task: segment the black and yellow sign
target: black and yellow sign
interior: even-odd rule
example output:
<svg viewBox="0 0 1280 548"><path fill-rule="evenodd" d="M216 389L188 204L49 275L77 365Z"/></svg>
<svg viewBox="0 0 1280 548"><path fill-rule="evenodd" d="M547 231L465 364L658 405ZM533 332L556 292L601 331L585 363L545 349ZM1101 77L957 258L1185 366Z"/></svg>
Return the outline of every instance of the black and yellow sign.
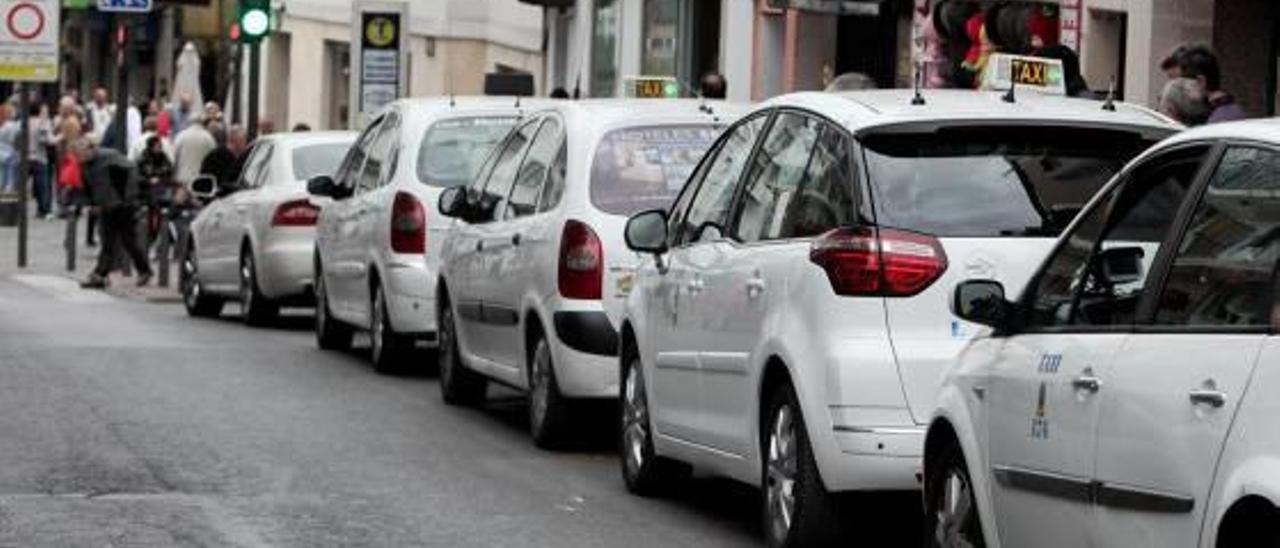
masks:
<svg viewBox="0 0 1280 548"><path fill-rule="evenodd" d="M669 77L631 77L626 79L624 95L630 98L679 98L680 88L678 81Z"/></svg>
<svg viewBox="0 0 1280 548"><path fill-rule="evenodd" d="M1061 68L1057 65L1052 65L1044 61L1015 58L1011 60L1012 66L1012 75L1016 84L1043 87L1050 87L1055 86L1062 82Z"/></svg>
<svg viewBox="0 0 1280 548"><path fill-rule="evenodd" d="M367 47L380 48L386 48L395 47L398 30L398 23L393 19L399 16L393 14L379 14L367 19L364 28L364 39Z"/></svg>

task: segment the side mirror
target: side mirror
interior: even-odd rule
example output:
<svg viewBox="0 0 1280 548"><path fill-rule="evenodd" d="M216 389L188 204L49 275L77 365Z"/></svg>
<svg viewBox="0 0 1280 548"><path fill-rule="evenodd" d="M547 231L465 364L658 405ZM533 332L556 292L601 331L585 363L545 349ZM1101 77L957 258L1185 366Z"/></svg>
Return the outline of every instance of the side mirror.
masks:
<svg viewBox="0 0 1280 548"><path fill-rule="evenodd" d="M333 198L336 192L336 185L332 177L327 175L317 175L307 181L307 190L309 194L319 197L328 197Z"/></svg>
<svg viewBox="0 0 1280 548"><path fill-rule="evenodd" d="M439 197L437 207L438 211L444 216L452 218L464 218L463 214L466 207L466 193L464 188L460 187L451 187L444 190Z"/></svg>
<svg viewBox="0 0 1280 548"><path fill-rule="evenodd" d="M668 234L667 227L668 222L666 210L649 210L635 215L628 219L625 227L624 236L626 244L633 251L658 255L664 254L668 250L667 243Z"/></svg>
<svg viewBox="0 0 1280 548"><path fill-rule="evenodd" d="M963 282L956 286L952 304L952 311L954 315L964 320L998 329L1007 327L1013 306L1006 298L1004 286L999 282L990 280L971 280Z"/></svg>
<svg viewBox="0 0 1280 548"><path fill-rule="evenodd" d="M203 200L209 200L217 197L218 187L217 182L214 176L210 175L200 175L193 180L191 184L191 191L194 196Z"/></svg>
<svg viewBox="0 0 1280 548"><path fill-rule="evenodd" d="M1140 247L1120 247L1104 250L1099 256L1099 273L1108 285L1112 286L1137 282L1143 280L1145 251Z"/></svg>

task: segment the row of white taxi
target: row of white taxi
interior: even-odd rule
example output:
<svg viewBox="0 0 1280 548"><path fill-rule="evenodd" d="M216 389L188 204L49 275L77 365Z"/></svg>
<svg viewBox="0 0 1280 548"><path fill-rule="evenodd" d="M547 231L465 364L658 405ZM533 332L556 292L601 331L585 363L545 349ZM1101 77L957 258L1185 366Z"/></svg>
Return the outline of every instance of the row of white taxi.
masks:
<svg viewBox="0 0 1280 548"><path fill-rule="evenodd" d="M569 436L584 401L618 399L622 476L632 493L655 495L694 468L759 485L769 546L811 546L854 541L869 524L845 505L847 492L924 491L927 546L1275 546L1280 532L1280 439L1266 421L1278 408L1265 394L1272 341L1280 221L1280 127L1257 123L1186 132L1159 114L1127 104L961 90L790 94L749 109L721 102L641 100L546 102L469 98L399 101L375 118L328 174L310 178L311 223L274 211L313 243L290 258L312 266L288 285L269 280L246 224L236 283L206 281L218 264L201 241L191 241L182 284L192 314L214 314L223 300L239 298L247 320L260 321L290 295L266 294L265 287L306 288L315 298L317 344L327 349L349 348L356 330L370 333L373 365L381 372L419 366L414 346L437 347L442 396L450 404L479 404L491 381L528 392L530 432L538 446L552 447Z"/></svg>

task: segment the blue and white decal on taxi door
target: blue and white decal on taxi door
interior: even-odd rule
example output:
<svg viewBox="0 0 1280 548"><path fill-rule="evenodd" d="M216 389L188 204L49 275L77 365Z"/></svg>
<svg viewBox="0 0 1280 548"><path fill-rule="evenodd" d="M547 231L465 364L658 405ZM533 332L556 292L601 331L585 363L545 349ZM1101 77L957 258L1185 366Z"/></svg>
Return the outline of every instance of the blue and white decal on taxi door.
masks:
<svg viewBox="0 0 1280 548"><path fill-rule="evenodd" d="M1048 417L1047 398L1048 381L1042 381L1038 387L1037 403L1031 418L1030 438L1038 440L1048 440L1050 436L1050 421ZM1042 375L1053 376L1060 371L1064 356L1058 352L1047 352L1040 355L1037 365L1037 373Z"/></svg>

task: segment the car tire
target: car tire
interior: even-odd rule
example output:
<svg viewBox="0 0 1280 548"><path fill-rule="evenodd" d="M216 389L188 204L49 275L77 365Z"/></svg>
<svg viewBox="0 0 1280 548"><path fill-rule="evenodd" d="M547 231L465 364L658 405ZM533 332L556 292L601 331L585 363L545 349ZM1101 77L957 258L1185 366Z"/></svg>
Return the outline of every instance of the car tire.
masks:
<svg viewBox="0 0 1280 548"><path fill-rule="evenodd" d="M188 244L181 265L179 283L185 308L189 316L203 318L216 318L220 315L224 306L224 300L204 291L202 283L199 278L198 265L194 245Z"/></svg>
<svg viewBox="0 0 1280 548"><path fill-rule="evenodd" d="M690 470L687 465L657 455L654 447L643 373L640 360L637 356L628 358L621 376L619 446L622 476L629 492L642 496L653 496L661 494L688 475Z"/></svg>
<svg viewBox="0 0 1280 548"><path fill-rule="evenodd" d="M317 344L320 349L325 350L344 351L350 349L354 334L354 329L350 326L333 317L329 304L327 288L324 282L324 275L317 260L314 286L316 304L315 309L315 329Z"/></svg>
<svg viewBox="0 0 1280 548"><path fill-rule="evenodd" d="M263 295L260 289L257 279L256 263L251 249L246 248L241 255L239 274L240 278L240 295L241 315L244 322L251 326L266 326L272 324L279 315L279 306Z"/></svg>
<svg viewBox="0 0 1280 548"><path fill-rule="evenodd" d="M557 448L564 440L566 434L570 402L562 396L559 390L548 340L543 336L538 336L528 363L529 387L529 425L531 435L536 446L545 449Z"/></svg>
<svg viewBox="0 0 1280 548"><path fill-rule="evenodd" d="M396 333L390 321L385 292L381 284L377 284L374 289L371 310L370 334L371 344L371 359L374 370L380 374L393 374L400 371L406 359L413 349L414 340L410 337Z"/></svg>
<svg viewBox="0 0 1280 548"><path fill-rule="evenodd" d="M761 463L762 513L767 546L771 548L788 548L806 546L824 546L834 544L838 535L840 520L848 518L839 514L835 497L826 490L819 473L809 440L802 413L793 387L788 383L782 383L772 391L762 425Z"/></svg>
<svg viewBox="0 0 1280 548"><path fill-rule="evenodd" d="M924 545L928 548L947 548L956 547L985 548L985 540L970 476L962 453L956 442L947 443L936 457L928 459L930 465L925 471L925 508Z"/></svg>
<svg viewBox="0 0 1280 548"><path fill-rule="evenodd" d="M446 297L439 305L438 349L439 381L443 400L447 405L462 406L477 405L485 399L487 388L487 379L467 367L462 358L457 337L457 332L453 308Z"/></svg>

